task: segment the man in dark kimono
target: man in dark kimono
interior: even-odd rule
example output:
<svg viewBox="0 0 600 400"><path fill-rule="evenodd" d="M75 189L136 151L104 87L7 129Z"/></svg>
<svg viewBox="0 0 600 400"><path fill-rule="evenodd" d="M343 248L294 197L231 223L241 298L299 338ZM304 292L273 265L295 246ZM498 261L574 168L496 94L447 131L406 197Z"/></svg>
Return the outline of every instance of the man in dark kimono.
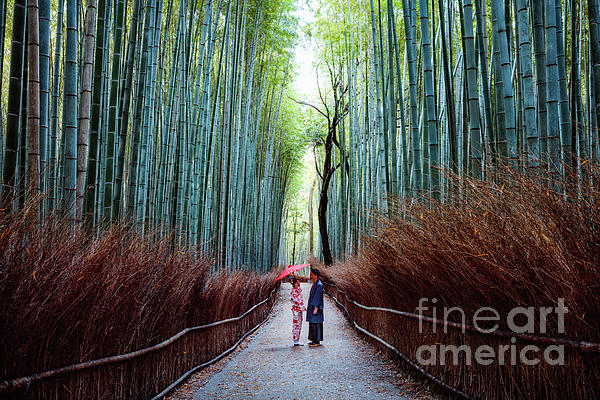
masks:
<svg viewBox="0 0 600 400"><path fill-rule="evenodd" d="M309 331L308 338L310 341L309 346L318 346L323 339L323 320L324 322L323 313L323 286L319 278L319 270L315 268L311 268L310 277L313 283L310 292L307 309L307 322L309 322Z"/></svg>

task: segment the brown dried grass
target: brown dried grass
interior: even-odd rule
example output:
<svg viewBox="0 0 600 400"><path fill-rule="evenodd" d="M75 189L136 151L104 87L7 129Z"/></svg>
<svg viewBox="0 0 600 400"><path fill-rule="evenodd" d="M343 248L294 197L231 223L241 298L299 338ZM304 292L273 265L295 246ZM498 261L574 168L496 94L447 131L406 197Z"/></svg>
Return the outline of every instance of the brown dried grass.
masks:
<svg viewBox="0 0 600 400"><path fill-rule="evenodd" d="M583 168L588 179L577 183L555 183L544 177L520 174L506 167L499 172L495 184L451 177L453 186L461 190L448 202L396 200L391 217L373 213L374 227L364 237L358 254L343 263L323 268L324 280L334 283L352 299L362 304L415 312L420 298L430 298L428 315L431 315L431 299L436 298L439 319L444 307L460 307L465 311L468 323L472 323L472 314L481 307L494 307L501 316L501 329L507 329L506 316L513 307L555 307L559 298L563 298L568 309L564 333L559 333L555 312L549 316L545 336L561 337L600 343L600 190L597 178L599 167L588 163ZM541 398L592 398L600 394L600 389L592 377L600 372L599 354L568 351L566 366L559 370L545 366L491 371L477 366L467 367L460 371L431 369L478 397L512 398L537 396ZM413 322L355 309L353 317L376 330L414 358L415 345L431 340L444 343L497 343L496 338L455 334L426 336L417 332ZM448 319L461 322L457 312ZM390 317L394 322L382 322ZM474 386L482 376L486 378ZM566 397L564 390L572 390Z"/></svg>
<svg viewBox="0 0 600 400"><path fill-rule="evenodd" d="M34 208L27 208L22 212L3 216L0 220L0 372L0 380L6 380L76 363L129 352L156 344L186 328L240 315L253 305L264 299L275 286L273 273L262 275L245 272L211 274L211 260L188 249L180 248L173 251L170 239L152 240L152 233L143 236L125 224L119 224L97 236L90 230L73 231L67 223L55 216L50 217L43 230L36 227L32 213ZM206 343L203 347L221 349L220 343ZM168 368L170 360L160 360L161 369ZM223 338L223 345L230 345L230 338ZM242 321L234 334L248 323ZM202 358L207 359L214 357L216 353Z"/></svg>

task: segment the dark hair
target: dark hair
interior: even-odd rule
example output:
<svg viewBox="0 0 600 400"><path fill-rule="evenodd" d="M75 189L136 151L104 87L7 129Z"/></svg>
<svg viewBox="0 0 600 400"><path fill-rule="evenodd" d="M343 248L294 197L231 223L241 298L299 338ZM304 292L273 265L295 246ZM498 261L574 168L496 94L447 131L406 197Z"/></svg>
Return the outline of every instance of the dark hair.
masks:
<svg viewBox="0 0 600 400"><path fill-rule="evenodd" d="M290 283L293 285L298 282L298 279L295 277L291 277L290 279Z"/></svg>
<svg viewBox="0 0 600 400"><path fill-rule="evenodd" d="M311 268L311 272L315 274L317 276L321 275L320 274L319 270L316 268Z"/></svg>

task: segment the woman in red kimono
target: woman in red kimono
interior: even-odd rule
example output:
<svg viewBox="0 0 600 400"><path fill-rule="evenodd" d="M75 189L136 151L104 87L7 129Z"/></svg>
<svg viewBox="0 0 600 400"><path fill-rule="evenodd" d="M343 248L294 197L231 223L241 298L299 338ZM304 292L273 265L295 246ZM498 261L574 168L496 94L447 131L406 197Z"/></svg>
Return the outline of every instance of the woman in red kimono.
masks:
<svg viewBox="0 0 600 400"><path fill-rule="evenodd" d="M300 283L297 278L293 277L290 280L292 285L292 289L290 295L290 300L292 304L292 312L293 320L292 331L294 343L294 346L300 346L304 345L300 342L300 335L302 324L302 315L304 304L303 302L302 291L300 287Z"/></svg>

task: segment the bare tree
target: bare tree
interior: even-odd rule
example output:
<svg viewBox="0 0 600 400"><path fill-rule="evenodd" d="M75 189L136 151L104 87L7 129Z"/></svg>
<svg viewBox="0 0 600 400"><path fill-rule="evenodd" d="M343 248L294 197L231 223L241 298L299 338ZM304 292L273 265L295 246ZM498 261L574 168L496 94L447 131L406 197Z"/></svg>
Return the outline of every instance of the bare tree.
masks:
<svg viewBox="0 0 600 400"><path fill-rule="evenodd" d="M296 103L311 107L327 120L327 135L324 142L325 155L322 168L321 169L315 156L315 163L317 172L321 181L320 195L318 209L318 220L322 246L323 262L328 265L333 263L327 226L328 188L336 170L341 166L342 162L338 162L336 166L333 163L334 144L340 152L339 159L343 161L348 169L346 150L341 147L337 138L338 126L348 113L349 107L345 100L345 95L349 87L344 84L342 72L334 73L330 67L329 71L333 96L333 107L328 106L326 99L323 94L317 80L317 85L323 109L309 103L291 98Z"/></svg>

